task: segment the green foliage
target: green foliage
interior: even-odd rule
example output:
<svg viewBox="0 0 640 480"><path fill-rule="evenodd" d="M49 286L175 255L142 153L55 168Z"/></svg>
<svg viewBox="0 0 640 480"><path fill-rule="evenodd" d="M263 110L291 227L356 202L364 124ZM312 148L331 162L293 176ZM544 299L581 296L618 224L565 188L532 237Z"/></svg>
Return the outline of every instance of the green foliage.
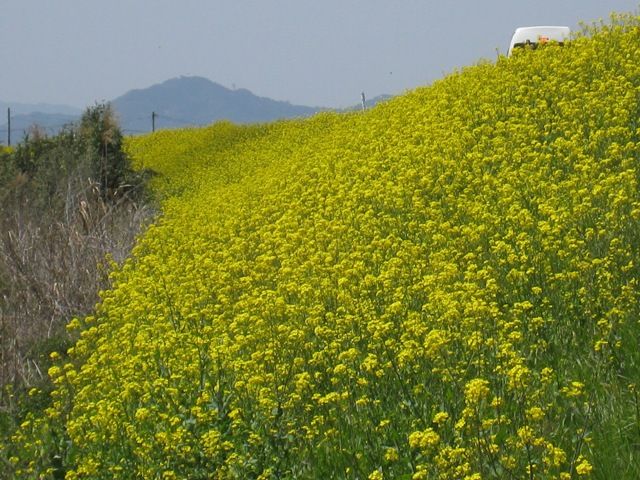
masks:
<svg viewBox="0 0 640 480"><path fill-rule="evenodd" d="M142 177L139 172L135 172L131 167L129 159L123 149L123 138L110 104L101 104L88 109L82 116L78 130L80 140L84 155L88 157L92 176L99 184L100 191L104 199L125 195L141 195Z"/></svg>
<svg viewBox="0 0 640 480"><path fill-rule="evenodd" d="M109 104L98 104L86 110L77 126L71 125L54 137L47 137L36 128L17 146L12 154L5 155L6 160L16 170L28 177L32 197L43 206L50 205L52 201L61 201L60 195L67 187L70 179L87 183L95 182L103 200L112 203L124 197L134 200L142 198L145 194L144 185L150 174L148 170L135 171L131 166L130 161L123 149L123 138L114 114Z"/></svg>
<svg viewBox="0 0 640 480"><path fill-rule="evenodd" d="M14 162L12 160L11 155L13 150L7 147L0 146L0 185L4 185L12 175L15 168Z"/></svg>
<svg viewBox="0 0 640 480"><path fill-rule="evenodd" d="M52 138L46 137L35 127L21 144L17 145L13 153L9 158L13 164L13 169L19 176L5 187L15 195L21 195L31 203L34 209L47 210L60 208L62 200L62 192L67 188L67 183L70 178L88 178L88 173L75 139L75 133L69 128Z"/></svg>

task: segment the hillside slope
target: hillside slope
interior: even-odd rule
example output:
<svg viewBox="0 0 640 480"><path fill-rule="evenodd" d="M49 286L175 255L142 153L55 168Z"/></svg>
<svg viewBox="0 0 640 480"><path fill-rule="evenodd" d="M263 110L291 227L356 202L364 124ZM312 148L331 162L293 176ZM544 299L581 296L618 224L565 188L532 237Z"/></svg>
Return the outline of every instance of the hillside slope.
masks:
<svg viewBox="0 0 640 480"><path fill-rule="evenodd" d="M16 468L23 472L48 467L48 457L32 438L54 439L71 478L467 478L637 478L640 474L638 396L639 365L640 132L638 122L640 111L640 21L631 17L615 17L612 26L600 26L563 48L550 47L466 69L441 81L385 103L363 114L322 114L306 120L247 127L219 124L200 130L167 131L130 140L129 150L140 165L156 170L155 187L163 201L164 215L140 240L131 259L113 274L114 287L103 294L95 316L70 323L82 333L76 347L50 373L57 386L47 418L30 420L16 438Z"/></svg>

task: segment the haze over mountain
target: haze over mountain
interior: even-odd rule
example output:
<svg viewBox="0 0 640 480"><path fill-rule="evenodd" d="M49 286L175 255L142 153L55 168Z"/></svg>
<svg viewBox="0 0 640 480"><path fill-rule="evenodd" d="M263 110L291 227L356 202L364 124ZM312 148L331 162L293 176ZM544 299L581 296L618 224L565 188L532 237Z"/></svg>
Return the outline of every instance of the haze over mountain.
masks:
<svg viewBox="0 0 640 480"><path fill-rule="evenodd" d="M20 141L29 130L31 128L36 125L47 134L55 134L65 125L73 122L78 119L82 112L80 108L64 105L55 105L43 103L34 104L0 101L0 144L6 144L8 140L7 135L8 131L7 118L8 109L10 109L11 117L12 143Z"/></svg>
<svg viewBox="0 0 640 480"><path fill-rule="evenodd" d="M150 132L152 128L152 116L155 112L155 129L205 125L221 120L228 120L234 123L253 123L266 122L282 119L309 116L329 108L294 105L286 101L280 101L258 96L246 89L231 89L202 77L184 77L174 78L147 88L132 90L111 101L119 119L124 134L137 134ZM36 123L48 134L54 134L65 125L77 120L82 112L75 107L40 104L32 105L4 102L0 102L0 111L6 112L7 107L11 107L12 119L12 137L14 142L22 139L25 133ZM0 116L0 143L6 143L7 133L6 117ZM368 108L390 97L385 94L365 101ZM345 110L360 108L359 104Z"/></svg>
<svg viewBox="0 0 640 480"><path fill-rule="evenodd" d="M19 143L31 130L36 128L40 131L48 135L55 135L65 126L73 123L79 119L80 114L64 114L50 113L34 112L26 114L13 115L13 110L12 108L11 125L11 143ZM0 124L0 144L4 144L8 143L7 133L8 131L8 125L5 119L4 124Z"/></svg>
<svg viewBox="0 0 640 480"><path fill-rule="evenodd" d="M272 121L277 119L308 116L322 109L318 107L301 106L257 96L245 89L230 89L202 77L178 77L144 89L133 90L111 102L120 118L122 127L125 131L146 132L151 128L151 113L156 112L156 128L174 128L187 125L204 125L220 120L228 120L235 123L248 123Z"/></svg>
<svg viewBox="0 0 640 480"><path fill-rule="evenodd" d="M12 115L24 115L34 113L36 112L46 114L78 115L82 113L82 109L67 105L40 103L35 104L0 101L0 112L6 112L10 107Z"/></svg>

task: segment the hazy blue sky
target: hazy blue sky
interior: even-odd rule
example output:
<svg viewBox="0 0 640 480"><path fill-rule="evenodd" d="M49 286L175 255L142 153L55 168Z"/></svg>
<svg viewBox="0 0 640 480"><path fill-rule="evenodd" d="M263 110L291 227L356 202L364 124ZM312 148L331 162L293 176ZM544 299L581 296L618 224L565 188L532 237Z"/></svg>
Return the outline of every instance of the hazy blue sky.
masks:
<svg viewBox="0 0 640 480"><path fill-rule="evenodd" d="M610 11L637 11L639 0L323 0L0 0L0 101L61 103L82 107L98 101L112 99L134 88L142 88L181 75L201 75L229 87L246 88L259 95L300 104L336 107L357 103L363 90L369 98L383 93L395 94L428 83L461 66L472 64L481 58L495 58L496 48L505 53L514 27L529 25L567 25L575 29L579 22L608 18Z"/></svg>

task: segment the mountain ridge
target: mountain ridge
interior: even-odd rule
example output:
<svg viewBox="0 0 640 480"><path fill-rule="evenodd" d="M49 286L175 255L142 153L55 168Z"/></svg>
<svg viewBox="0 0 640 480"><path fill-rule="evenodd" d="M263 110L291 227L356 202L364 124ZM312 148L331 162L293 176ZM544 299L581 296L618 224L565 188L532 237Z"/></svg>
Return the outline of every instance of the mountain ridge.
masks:
<svg viewBox="0 0 640 480"><path fill-rule="evenodd" d="M314 106L298 105L257 95L245 88L229 88L201 76L179 76L142 88L133 89L110 101L119 119L123 134L139 134L148 133L155 129L179 128L187 126L202 126L223 120L239 124L271 122L275 120L306 117L322 111L352 111L362 108L359 103L342 109ZM68 105L34 104L0 101L0 112L4 112L11 107L11 131L12 143L21 141L35 124L47 134L52 135L57 133L65 126L78 120L83 110ZM8 130L6 118L0 113L0 143L6 143ZM382 101L389 99L391 95L380 95L366 101L365 107L369 108Z"/></svg>
<svg viewBox="0 0 640 480"><path fill-rule="evenodd" d="M325 108L294 105L285 101L280 101L258 96L246 89L230 89L203 77L191 76L183 76L170 79L143 89L134 89L115 99L111 103L120 117L123 130L140 132L149 130L151 126L151 114L156 112L156 128L174 128L190 125L205 125L221 120L227 120L236 123L258 123L280 119L309 116Z"/></svg>

